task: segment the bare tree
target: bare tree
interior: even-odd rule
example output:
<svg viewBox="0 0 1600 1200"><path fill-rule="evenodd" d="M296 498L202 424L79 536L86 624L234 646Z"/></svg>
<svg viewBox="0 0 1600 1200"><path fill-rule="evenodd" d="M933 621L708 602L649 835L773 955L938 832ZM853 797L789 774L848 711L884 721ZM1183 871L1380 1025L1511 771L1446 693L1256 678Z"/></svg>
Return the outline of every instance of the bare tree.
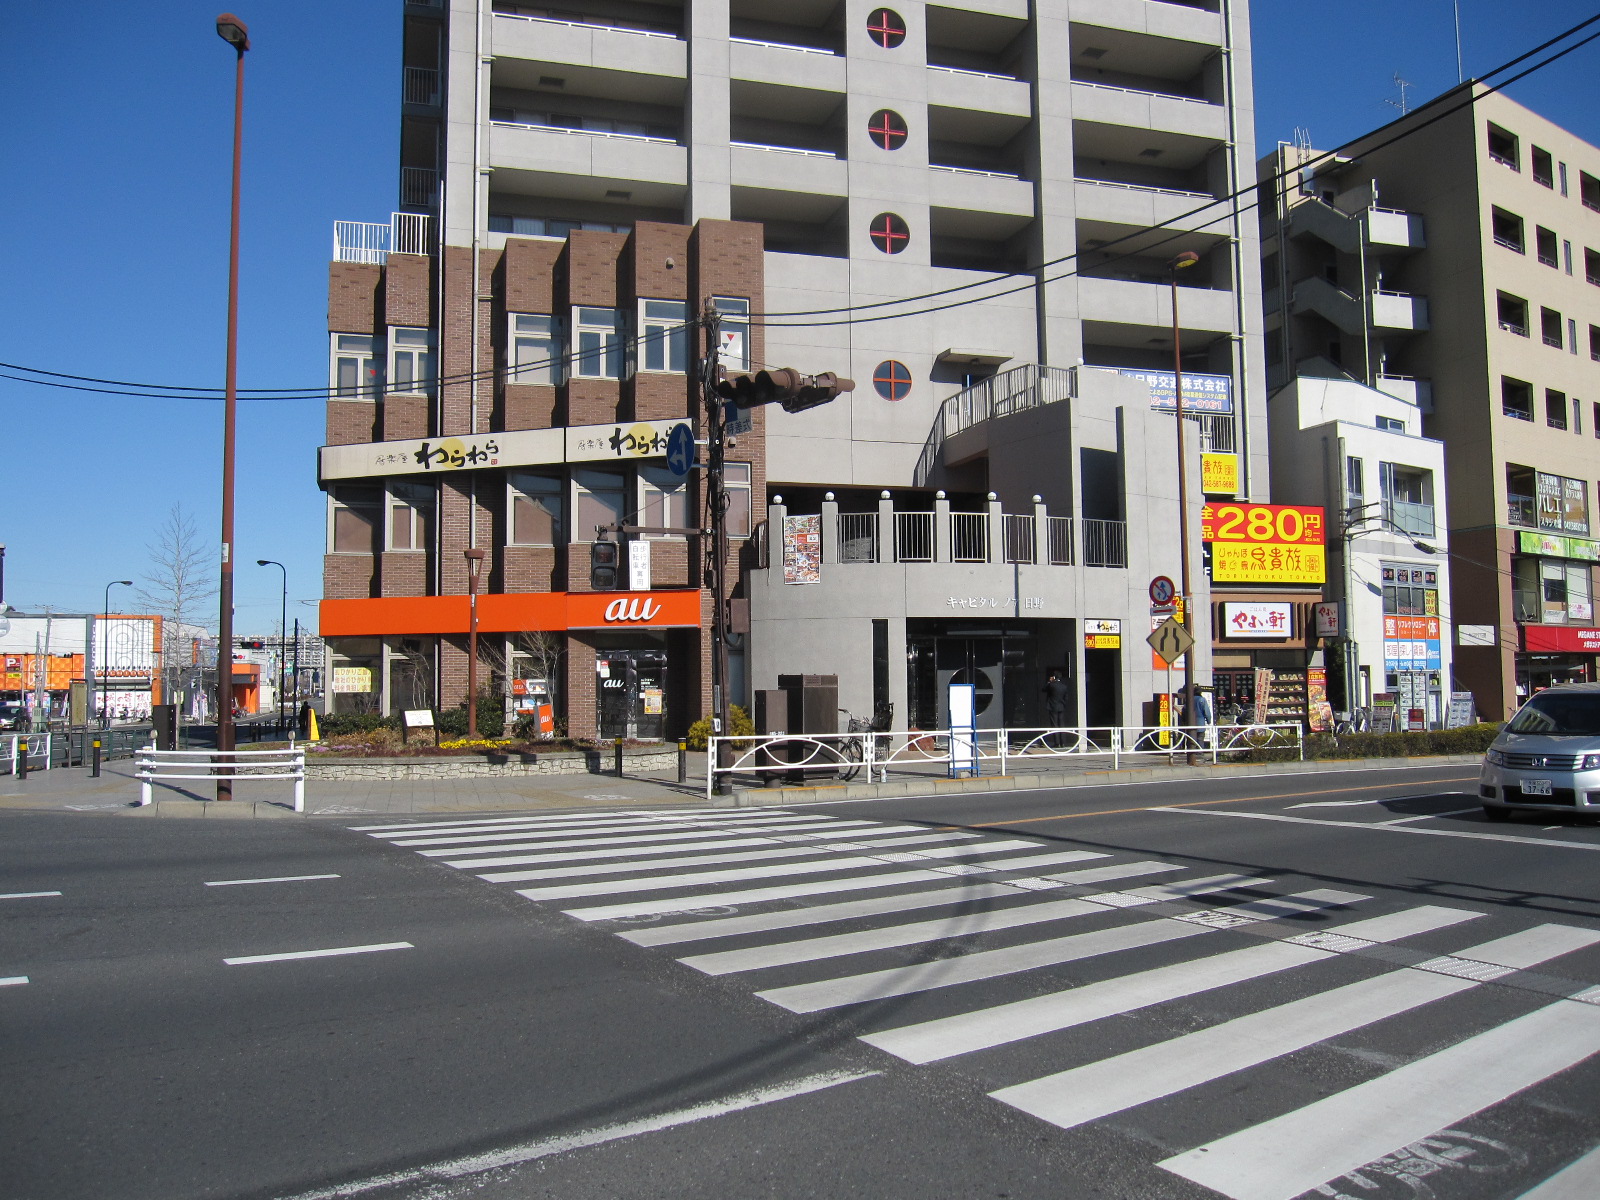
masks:
<svg viewBox="0 0 1600 1200"><path fill-rule="evenodd" d="M169 639L179 638L181 626L200 624L201 606L217 595L215 560L196 533L193 519L184 513L181 504L174 504L156 533L155 540L147 544L150 566L142 576L136 595L140 603L163 619L162 671L167 696L174 695L184 664L168 654ZM219 662L228 662L231 648L219 648Z"/></svg>

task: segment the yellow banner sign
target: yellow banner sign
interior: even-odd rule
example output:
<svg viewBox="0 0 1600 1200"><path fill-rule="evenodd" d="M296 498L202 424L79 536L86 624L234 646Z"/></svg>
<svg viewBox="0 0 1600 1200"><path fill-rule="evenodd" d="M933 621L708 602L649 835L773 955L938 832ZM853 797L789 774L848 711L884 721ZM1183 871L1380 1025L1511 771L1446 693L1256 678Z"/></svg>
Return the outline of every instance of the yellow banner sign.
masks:
<svg viewBox="0 0 1600 1200"><path fill-rule="evenodd" d="M1085 634L1084 639L1085 649L1108 649L1113 650L1120 649L1120 634Z"/></svg>
<svg viewBox="0 0 1600 1200"><path fill-rule="evenodd" d="M1215 542L1211 544L1213 581L1260 584L1322 584L1326 575L1324 547L1319 545L1268 543L1237 543Z"/></svg>
<svg viewBox="0 0 1600 1200"><path fill-rule="evenodd" d="M1232 453L1201 453L1202 489L1206 495L1237 495L1239 476L1237 455Z"/></svg>

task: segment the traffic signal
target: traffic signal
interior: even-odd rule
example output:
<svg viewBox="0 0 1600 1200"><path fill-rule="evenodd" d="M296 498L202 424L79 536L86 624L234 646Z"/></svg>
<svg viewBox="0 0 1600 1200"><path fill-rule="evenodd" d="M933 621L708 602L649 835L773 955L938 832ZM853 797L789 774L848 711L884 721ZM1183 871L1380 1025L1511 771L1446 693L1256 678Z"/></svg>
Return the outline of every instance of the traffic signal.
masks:
<svg viewBox="0 0 1600 1200"><path fill-rule="evenodd" d="M248 649L259 650L264 649L265 644L263 639L237 639L239 649Z"/></svg>
<svg viewBox="0 0 1600 1200"><path fill-rule="evenodd" d="M613 591L618 589L619 550L618 543L610 541L597 541L591 544L590 585L594 591Z"/></svg>
<svg viewBox="0 0 1600 1200"><path fill-rule="evenodd" d="M715 389L722 397L733 400L742 409L776 402L787 412L799 412L830 402L840 394L854 389L854 381L829 372L806 376L791 368L779 368L733 376L718 382Z"/></svg>

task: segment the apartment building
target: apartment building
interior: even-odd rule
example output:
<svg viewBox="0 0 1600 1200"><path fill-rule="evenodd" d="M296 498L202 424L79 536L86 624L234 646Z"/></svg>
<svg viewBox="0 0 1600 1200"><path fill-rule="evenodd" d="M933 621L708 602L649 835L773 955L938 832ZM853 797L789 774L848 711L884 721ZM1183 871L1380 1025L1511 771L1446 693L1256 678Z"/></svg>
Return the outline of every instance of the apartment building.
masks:
<svg viewBox="0 0 1600 1200"><path fill-rule="evenodd" d="M399 209L387 225L340 224L329 291L334 390L320 480L331 495L324 626L335 706L401 707L419 698L452 704L464 688L469 549L484 551L478 624L500 676L543 680L574 733L680 729L709 708L709 625L726 621L735 700L790 673L839 675L841 705L939 724L944 685L977 682L987 724L1036 718L1045 671L1063 670L1075 684L1078 719L1137 721L1160 681L1147 647L1150 577L1178 573L1173 331L1181 341L1192 508L1199 512L1202 455L1232 456L1219 494L1264 500L1268 486L1257 228L1225 203L1253 163L1247 6L1218 0L1009 0L980 4L573 0L559 9L500 0L406 3ZM682 512L686 528L704 523L703 496L693 472L673 502L662 498L665 431L703 416L694 371L702 334L669 332L710 302L721 312L726 366L830 370L858 381L853 393L803 414L756 410L733 450L750 515L731 551L732 610L712 613L696 536L652 535L651 614L618 633L593 616L587 555L598 513ZM1197 518L1191 524L1198 667L1209 670L1208 599ZM572 448L649 424L626 458L584 458ZM543 542L523 544L516 520L536 503ZM1199 260L1173 277L1170 260L1186 249Z"/></svg>
<svg viewBox="0 0 1600 1200"><path fill-rule="evenodd" d="M1350 379L1405 402L1405 414L1369 405L1347 419L1417 431L1444 444L1445 504L1429 449L1397 459L1374 497L1343 478L1341 507L1358 508L1357 497L1379 501L1397 540L1395 569L1434 571L1448 584L1454 666L1441 656L1437 688L1471 690L1480 716L1502 720L1528 692L1553 683L1597 679L1593 600L1600 545L1590 507L1600 480L1600 372L1600 151L1515 102L1471 83L1334 158L1318 161L1310 147L1283 146L1260 162L1262 179L1288 174L1262 205L1269 383L1276 423L1281 388L1299 378ZM1449 568L1411 547L1407 540L1448 551ZM1449 534L1419 535L1436 506ZM1354 468L1326 459L1330 479ZM1296 420L1292 399L1282 419Z"/></svg>

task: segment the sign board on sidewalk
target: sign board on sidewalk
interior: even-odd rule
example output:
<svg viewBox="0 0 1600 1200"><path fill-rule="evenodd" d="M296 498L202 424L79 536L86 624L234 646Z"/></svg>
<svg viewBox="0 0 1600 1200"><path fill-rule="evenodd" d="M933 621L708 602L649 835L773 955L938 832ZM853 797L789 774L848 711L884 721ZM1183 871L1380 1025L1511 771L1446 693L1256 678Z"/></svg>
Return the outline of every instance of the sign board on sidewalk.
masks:
<svg viewBox="0 0 1600 1200"><path fill-rule="evenodd" d="M1447 717L1447 728L1457 728L1472 725L1475 719L1475 706L1473 693L1469 691L1452 691L1450 695Z"/></svg>

